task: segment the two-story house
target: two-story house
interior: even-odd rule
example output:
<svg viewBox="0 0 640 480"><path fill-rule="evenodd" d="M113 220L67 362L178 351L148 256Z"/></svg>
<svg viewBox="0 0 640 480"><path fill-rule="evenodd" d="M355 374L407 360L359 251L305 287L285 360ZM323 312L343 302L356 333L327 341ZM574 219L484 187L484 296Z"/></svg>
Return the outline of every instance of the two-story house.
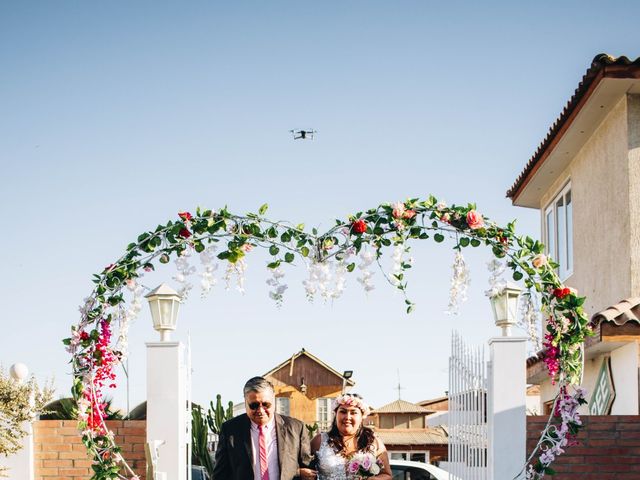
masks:
<svg viewBox="0 0 640 480"><path fill-rule="evenodd" d="M333 399L353 387L356 383L350 378L353 371L347 371L340 373L303 348L262 376L267 379L274 385L276 396L276 412L294 417L311 426L317 424L320 430L328 430L332 419L332 412L331 407Z"/></svg>
<svg viewBox="0 0 640 480"><path fill-rule="evenodd" d="M429 463L437 463L448 459L448 436L446 428L439 426L430 427L427 422L428 416L436 412L435 411L404 400L399 399L388 404L374 409L371 416L366 420L369 426L373 427L386 446L391 459L419 461Z"/></svg>
<svg viewBox="0 0 640 480"><path fill-rule="evenodd" d="M573 95L541 144L507 193L514 205L540 210L541 236L549 254L559 263L558 275L564 282L586 297L585 310L592 320L596 335L585 342L585 368L583 384L590 393L588 411L593 414L639 414L639 404L640 276L640 58L634 60L602 54L596 56ZM540 385L541 411L548 411L555 390L547 376L541 353L527 360L528 382Z"/></svg>

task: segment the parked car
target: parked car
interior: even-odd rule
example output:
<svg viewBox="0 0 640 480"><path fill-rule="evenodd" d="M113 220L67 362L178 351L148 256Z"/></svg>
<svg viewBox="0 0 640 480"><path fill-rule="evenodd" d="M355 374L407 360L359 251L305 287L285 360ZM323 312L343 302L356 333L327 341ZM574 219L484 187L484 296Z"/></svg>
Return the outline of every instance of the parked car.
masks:
<svg viewBox="0 0 640 480"><path fill-rule="evenodd" d="M421 462L401 460L395 460L391 459L390 462L393 480L455 480L458 478L439 468L433 465Z"/></svg>
<svg viewBox="0 0 640 480"><path fill-rule="evenodd" d="M211 478L210 477L205 467L192 465L192 480L208 480Z"/></svg>

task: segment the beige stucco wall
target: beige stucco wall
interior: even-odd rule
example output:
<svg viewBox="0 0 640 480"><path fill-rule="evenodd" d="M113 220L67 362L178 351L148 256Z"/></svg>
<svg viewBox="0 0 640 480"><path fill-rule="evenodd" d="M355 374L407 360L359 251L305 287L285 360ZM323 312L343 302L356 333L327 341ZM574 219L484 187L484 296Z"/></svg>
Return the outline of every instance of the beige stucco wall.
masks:
<svg viewBox="0 0 640 480"><path fill-rule="evenodd" d="M631 296L640 295L640 221L636 220L640 218L640 95L628 95L627 117L628 129L628 164L630 192L629 213L629 218L632 219L630 227L630 250L635 253L631 256L630 268L631 272Z"/></svg>
<svg viewBox="0 0 640 480"><path fill-rule="evenodd" d="M541 225L544 220L544 210L569 180L572 184L574 261L573 275L564 280L588 298L584 308L589 316L625 298L640 295L640 220L640 159L640 95L628 95L618 103L564 171L559 174L554 184L542 198L540 203ZM638 345L633 343L612 352L612 371L615 363L614 383L619 396L612 407L612 414L638 414ZM591 394L604 356L600 355L586 362L583 385ZM541 383L541 404L554 398L558 388L549 381Z"/></svg>
<svg viewBox="0 0 640 480"><path fill-rule="evenodd" d="M574 263L573 274L564 282L578 289L579 293L587 296L586 312L590 316L630 295L631 280L629 260L631 256L629 209L629 166L627 132L627 99L623 98L613 109L564 171L560 174L551 189L542 197L540 207L541 219L544 219L544 210L569 180L572 186Z"/></svg>
<svg viewBox="0 0 640 480"><path fill-rule="evenodd" d="M612 415L638 415L638 343L632 342L611 352L611 366L612 378L616 395L611 412Z"/></svg>

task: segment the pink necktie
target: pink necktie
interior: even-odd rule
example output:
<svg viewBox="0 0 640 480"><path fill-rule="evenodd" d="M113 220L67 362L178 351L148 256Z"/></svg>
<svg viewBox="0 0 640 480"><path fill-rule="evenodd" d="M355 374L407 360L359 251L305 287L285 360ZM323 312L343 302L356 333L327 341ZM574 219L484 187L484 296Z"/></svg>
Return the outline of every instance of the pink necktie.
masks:
<svg viewBox="0 0 640 480"><path fill-rule="evenodd" d="M267 454L265 428L264 426L259 426L259 454L260 460L261 480L269 480L269 476Z"/></svg>

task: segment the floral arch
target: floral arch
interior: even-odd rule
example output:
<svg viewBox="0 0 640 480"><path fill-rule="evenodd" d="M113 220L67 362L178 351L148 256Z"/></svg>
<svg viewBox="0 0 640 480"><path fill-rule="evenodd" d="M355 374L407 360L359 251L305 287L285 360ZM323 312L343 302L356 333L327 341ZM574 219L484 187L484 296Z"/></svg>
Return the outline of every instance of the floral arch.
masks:
<svg viewBox="0 0 640 480"><path fill-rule="evenodd" d="M415 198L393 204L384 204L335 222L335 226L325 233L305 231L304 226L271 221L265 217L266 203L255 213L237 215L224 208L217 211L197 209L196 213L180 212L176 219L142 234L128 246L124 255L93 277L95 287L81 308L81 319L64 342L72 357L73 375L72 393L77 403L83 442L93 458L94 479L138 478L120 455L120 450L104 421L105 404L102 389L115 386L115 368L126 355L128 326L141 308L142 289L137 280L147 271L154 270L157 263L166 264L174 257L178 273L175 278L181 285L179 292L185 299L191 286L186 278L196 270L187 260L192 252L198 253L203 266L200 285L206 294L215 282L213 274L219 260L227 264L224 276L227 281L236 280L241 290L247 254L255 247L265 247L272 257L267 267L271 275L269 296L279 305L288 286L283 283L284 269L299 256L308 266L308 278L303 282L307 297L338 298L342 292L346 276L358 269L358 280L366 290L372 289L370 269L375 261L391 285L403 293L407 314L415 305L407 296L406 271L412 267L408 255L412 241L431 239L440 244L448 236L454 240L455 260L450 305L455 307L457 297L464 294L466 269L462 252L467 247L489 246L497 262L504 261L511 270L514 281L525 280L526 315L537 316L533 292L540 296L542 312L547 318L544 346L549 375L560 386L549 421L527 463L526 478L538 478L554 472L550 466L577 433L581 425L577 410L585 401L581 384L583 364L582 343L592 330L582 308L585 298L563 285L555 272L557 265L543 254L544 245L532 238L516 235L513 221L503 228L477 212L475 205L448 206L431 195L426 201ZM380 259L388 250L392 250L393 270L387 273L381 268ZM498 281L500 271L496 267L493 278L495 291L503 288ZM118 324L118 334L115 340L112 327ZM124 301L127 290L133 299Z"/></svg>

